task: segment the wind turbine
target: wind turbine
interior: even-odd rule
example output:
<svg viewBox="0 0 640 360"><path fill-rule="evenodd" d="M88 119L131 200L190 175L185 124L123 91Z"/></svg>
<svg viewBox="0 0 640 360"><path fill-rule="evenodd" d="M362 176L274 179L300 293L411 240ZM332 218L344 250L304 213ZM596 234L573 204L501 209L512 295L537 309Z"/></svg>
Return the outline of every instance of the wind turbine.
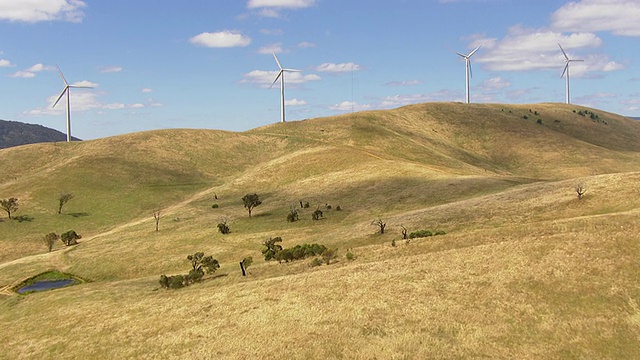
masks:
<svg viewBox="0 0 640 360"><path fill-rule="evenodd" d="M470 101L470 79L472 76L471 64L470 59L475 53L482 45L480 45L467 55L466 55L456 52L456 54L464 58L466 64L465 68L466 90L466 103L468 104Z"/></svg>
<svg viewBox="0 0 640 360"><path fill-rule="evenodd" d="M285 97L284 93L285 85L285 81L284 77L285 72L301 72L302 70L283 68L280 63L275 53L272 53L277 64L279 68L279 71L273 83L270 85L270 90L280 77L281 83L281 122L285 123Z"/></svg>
<svg viewBox="0 0 640 360"><path fill-rule="evenodd" d="M574 62L578 61L580 62L585 60L571 59L569 58L564 50L560 44L558 43L559 46L565 58L565 66L563 72L561 76L562 77L566 74L566 104L570 104L570 83L569 66L570 62Z"/></svg>
<svg viewBox="0 0 640 360"><path fill-rule="evenodd" d="M51 108L55 107L65 93L66 91L66 116L67 142L71 142L71 132L70 109L70 88L91 88L93 87L74 85L70 85L66 80L64 76L59 67L56 65L57 68L63 81L65 86L63 90Z"/></svg>

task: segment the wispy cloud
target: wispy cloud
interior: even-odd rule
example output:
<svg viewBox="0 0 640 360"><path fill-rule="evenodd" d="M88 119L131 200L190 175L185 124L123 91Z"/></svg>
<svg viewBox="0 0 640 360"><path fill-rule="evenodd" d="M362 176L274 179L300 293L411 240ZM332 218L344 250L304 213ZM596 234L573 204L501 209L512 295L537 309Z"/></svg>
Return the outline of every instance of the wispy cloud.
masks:
<svg viewBox="0 0 640 360"><path fill-rule="evenodd" d="M300 48L312 48L316 46L316 44L312 42L310 42L304 41L299 43L296 45Z"/></svg>
<svg viewBox="0 0 640 360"><path fill-rule="evenodd" d="M290 106L302 106L307 105L307 102L304 100L295 99L291 99L289 100L285 100L285 105Z"/></svg>
<svg viewBox="0 0 640 360"><path fill-rule="evenodd" d="M360 111L367 110L372 108L372 106L368 104L358 104L357 102L347 101L343 101L343 102L333 105L329 106L329 109L335 111Z"/></svg>
<svg viewBox="0 0 640 360"><path fill-rule="evenodd" d="M361 69L360 65L356 64L352 62L346 63L324 63L316 67L315 70L319 72L336 73L342 73L354 71L358 71Z"/></svg>
<svg viewBox="0 0 640 360"><path fill-rule="evenodd" d="M0 19L3 20L33 23L44 21L54 21L81 22L84 17L84 13L82 9L87 6L84 1L76 0L2 0L0 3Z"/></svg>
<svg viewBox="0 0 640 360"><path fill-rule="evenodd" d="M237 31L227 30L217 32L203 32L189 39L190 43L199 46L214 48L246 47L251 43L251 39Z"/></svg>
<svg viewBox="0 0 640 360"><path fill-rule="evenodd" d="M0 67L10 67L14 65L8 60L4 59L0 59Z"/></svg>
<svg viewBox="0 0 640 360"><path fill-rule="evenodd" d="M258 53L263 54L282 53L283 51L282 44L280 43L276 43L272 44L269 44L262 47L258 50Z"/></svg>
<svg viewBox="0 0 640 360"><path fill-rule="evenodd" d="M149 93L153 92L153 89L149 88L145 88L141 89L141 92L144 93Z"/></svg>
<svg viewBox="0 0 640 360"><path fill-rule="evenodd" d="M422 83L418 80L408 80L404 81L395 81L389 82L384 85L389 86L395 87L398 86L413 86L421 84Z"/></svg>
<svg viewBox="0 0 640 360"><path fill-rule="evenodd" d="M118 66L105 66L100 69L101 74L102 73L115 73L120 72L124 69L122 67Z"/></svg>
<svg viewBox="0 0 640 360"><path fill-rule="evenodd" d="M307 8L315 5L317 0L248 0L247 7L251 9L254 8L261 8L265 7L280 8L296 9Z"/></svg>
<svg viewBox="0 0 640 360"><path fill-rule="evenodd" d="M478 88L483 91L495 91L502 90L511 86L510 82L500 77L496 77L488 79L487 79L478 85Z"/></svg>
<svg viewBox="0 0 640 360"><path fill-rule="evenodd" d="M126 104L124 103L104 103L100 100L100 96L104 95L104 92L98 92L87 89L71 89L70 96L71 110L74 112L84 112L92 110L96 110L102 113L106 110L137 109L147 107L141 103ZM66 112L66 108L63 102L59 102L55 108L52 107L60 94L56 94L47 98L45 107L34 109L27 111L23 114L30 116L53 115L60 115ZM100 85L84 80L73 85L85 86L90 85L95 88Z"/></svg>

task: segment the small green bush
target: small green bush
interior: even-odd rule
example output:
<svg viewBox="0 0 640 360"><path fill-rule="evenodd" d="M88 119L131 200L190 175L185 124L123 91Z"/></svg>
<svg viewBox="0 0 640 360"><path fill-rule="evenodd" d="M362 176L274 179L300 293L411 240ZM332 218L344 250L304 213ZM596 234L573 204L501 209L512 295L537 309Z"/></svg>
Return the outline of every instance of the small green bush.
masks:
<svg viewBox="0 0 640 360"><path fill-rule="evenodd" d="M169 277L168 288L173 289L178 289L184 287L184 283L185 283L183 275L177 275Z"/></svg>
<svg viewBox="0 0 640 360"><path fill-rule="evenodd" d="M337 211L341 211L342 210L340 206L338 205L335 210Z"/></svg>
<svg viewBox="0 0 640 360"><path fill-rule="evenodd" d="M536 123L537 121L537 124L543 124L542 119L537 119Z"/></svg>
<svg viewBox="0 0 640 360"><path fill-rule="evenodd" d="M433 236L432 232L429 230L419 230L409 234L409 239L419 238Z"/></svg>
<svg viewBox="0 0 640 360"><path fill-rule="evenodd" d="M69 231L61 234L60 237L61 241L67 246L75 245L79 243L76 241L82 237L73 230Z"/></svg>
<svg viewBox="0 0 640 360"><path fill-rule="evenodd" d="M317 209L312 214L312 220L320 220L323 216L323 212L321 210Z"/></svg>
<svg viewBox="0 0 640 360"><path fill-rule="evenodd" d="M230 233L230 229L226 221L224 221L222 222L217 224L218 231L223 234L228 234Z"/></svg>
<svg viewBox="0 0 640 360"><path fill-rule="evenodd" d="M434 236L445 235L446 235L446 232L442 230L437 230L434 234Z"/></svg>
<svg viewBox="0 0 640 360"><path fill-rule="evenodd" d="M345 255L346 259L349 261L353 261L355 259L355 255L351 252L347 252Z"/></svg>
<svg viewBox="0 0 640 360"><path fill-rule="evenodd" d="M309 266L312 267L322 266L324 262L323 261L322 259L318 258L314 258L311 262Z"/></svg>
<svg viewBox="0 0 640 360"><path fill-rule="evenodd" d="M305 202L303 207L305 208L305 209L310 207L310 203L308 201L306 202Z"/></svg>
<svg viewBox="0 0 640 360"><path fill-rule="evenodd" d="M299 220L299 214L297 210L292 208L287 215L287 221L290 222L294 222L298 220Z"/></svg>
<svg viewBox="0 0 640 360"><path fill-rule="evenodd" d="M214 208L215 209L219 207L220 206L216 203L212 204L211 208Z"/></svg>

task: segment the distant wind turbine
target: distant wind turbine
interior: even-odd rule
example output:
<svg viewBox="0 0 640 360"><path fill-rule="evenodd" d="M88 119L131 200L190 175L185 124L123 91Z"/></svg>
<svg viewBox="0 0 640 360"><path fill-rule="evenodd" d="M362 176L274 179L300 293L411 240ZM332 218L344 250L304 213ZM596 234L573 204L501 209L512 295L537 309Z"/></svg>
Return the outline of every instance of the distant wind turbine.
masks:
<svg viewBox="0 0 640 360"><path fill-rule="evenodd" d="M466 90L466 104L470 103L470 79L472 76L471 64L470 59L475 53L482 45L480 45L467 55L466 55L456 52L456 54L464 58L466 63L465 68Z"/></svg>
<svg viewBox="0 0 640 360"><path fill-rule="evenodd" d="M559 46L565 58L565 66L563 72L561 76L562 77L566 74L566 104L570 104L570 79L569 68L570 62L577 62L575 61L581 62L585 60L571 59L570 59L560 44L558 43Z"/></svg>
<svg viewBox="0 0 640 360"><path fill-rule="evenodd" d="M91 88L93 87L74 85L69 85L59 67L56 65L57 68L63 81L65 86L63 90L51 108L55 107L65 93L66 91L66 116L67 124L66 122L67 134L67 142L71 142L71 132L70 109L70 88Z"/></svg>
<svg viewBox="0 0 640 360"><path fill-rule="evenodd" d="M273 54L274 58L279 68L279 71L273 83L270 85L270 90L280 77L281 85L281 122L285 123L285 97L284 93L285 85L285 81L284 76L285 72L301 72L301 70L283 68L274 52Z"/></svg>

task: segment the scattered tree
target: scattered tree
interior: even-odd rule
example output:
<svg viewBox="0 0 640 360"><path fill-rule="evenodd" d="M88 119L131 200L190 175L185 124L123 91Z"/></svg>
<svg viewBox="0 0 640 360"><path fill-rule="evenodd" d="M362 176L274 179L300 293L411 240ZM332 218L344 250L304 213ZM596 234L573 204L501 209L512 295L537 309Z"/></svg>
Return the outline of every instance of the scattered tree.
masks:
<svg viewBox="0 0 640 360"><path fill-rule="evenodd" d="M193 255L188 255L187 258L190 262L192 267L192 271L200 273L203 275L206 273L212 273L216 271L220 266L218 261L211 256L204 256L204 252L198 252Z"/></svg>
<svg viewBox="0 0 640 360"><path fill-rule="evenodd" d="M228 226L227 219L222 219L222 221L221 222L217 224L218 231L223 234L229 234L230 232L230 227Z"/></svg>
<svg viewBox="0 0 640 360"><path fill-rule="evenodd" d="M586 189L583 183L581 182L576 186L575 190L577 194L579 200L581 200L586 192Z"/></svg>
<svg viewBox="0 0 640 360"><path fill-rule="evenodd" d="M155 231L159 231L159 224L161 217L161 212L159 209L155 209L153 212L153 216L155 221Z"/></svg>
<svg viewBox="0 0 640 360"><path fill-rule="evenodd" d="M292 205L291 204L289 213L287 215L287 221L290 222L294 222L299 220L299 215L298 211L294 205Z"/></svg>
<svg viewBox="0 0 640 360"><path fill-rule="evenodd" d="M380 234L384 234L384 231L386 227L386 223L385 223L380 219L379 219L372 222L372 225L374 225L378 226L380 230L379 229Z"/></svg>
<svg viewBox="0 0 640 360"><path fill-rule="evenodd" d="M327 249L322 253L322 257L326 265L330 265L331 261L337 257L337 250L339 249Z"/></svg>
<svg viewBox="0 0 640 360"><path fill-rule="evenodd" d="M320 220L323 216L323 212L318 208L312 214L312 220Z"/></svg>
<svg viewBox="0 0 640 360"><path fill-rule="evenodd" d="M407 230L402 224L401 227L402 229L401 232L403 236L403 239L407 240Z"/></svg>
<svg viewBox="0 0 640 360"><path fill-rule="evenodd" d="M53 248L54 243L59 239L59 236L53 232L51 232L43 237L43 241L48 250L48 252L51 252Z"/></svg>
<svg viewBox="0 0 640 360"><path fill-rule="evenodd" d="M12 213L13 213L18 210L18 199L12 197L12 198L0 200L0 206L7 212L9 220L10 219L12 219Z"/></svg>
<svg viewBox="0 0 640 360"><path fill-rule="evenodd" d="M282 238L280 237L276 237L274 238L270 238L264 241L263 244L266 248L262 250L262 254L263 254L266 261L268 261L274 259L278 252L279 252L283 249L281 245L280 245L276 243L282 242Z"/></svg>
<svg viewBox="0 0 640 360"><path fill-rule="evenodd" d="M74 194L70 193L63 192L58 195L58 214L61 214L62 207L70 200L73 198L74 198Z"/></svg>
<svg viewBox="0 0 640 360"><path fill-rule="evenodd" d="M79 243L76 241L82 237L73 230L69 231L61 234L60 237L61 241L67 246L75 245Z"/></svg>
<svg viewBox="0 0 640 360"><path fill-rule="evenodd" d="M248 256L250 257L245 257L240 263L240 267L242 271L242 276L246 276L246 272L247 268L251 265L253 261L252 257Z"/></svg>
<svg viewBox="0 0 640 360"><path fill-rule="evenodd" d="M249 216L251 219L253 209L258 206L262 203L260 199L258 194L254 193L255 194L247 194L242 198L244 205L244 207L248 210Z"/></svg>

